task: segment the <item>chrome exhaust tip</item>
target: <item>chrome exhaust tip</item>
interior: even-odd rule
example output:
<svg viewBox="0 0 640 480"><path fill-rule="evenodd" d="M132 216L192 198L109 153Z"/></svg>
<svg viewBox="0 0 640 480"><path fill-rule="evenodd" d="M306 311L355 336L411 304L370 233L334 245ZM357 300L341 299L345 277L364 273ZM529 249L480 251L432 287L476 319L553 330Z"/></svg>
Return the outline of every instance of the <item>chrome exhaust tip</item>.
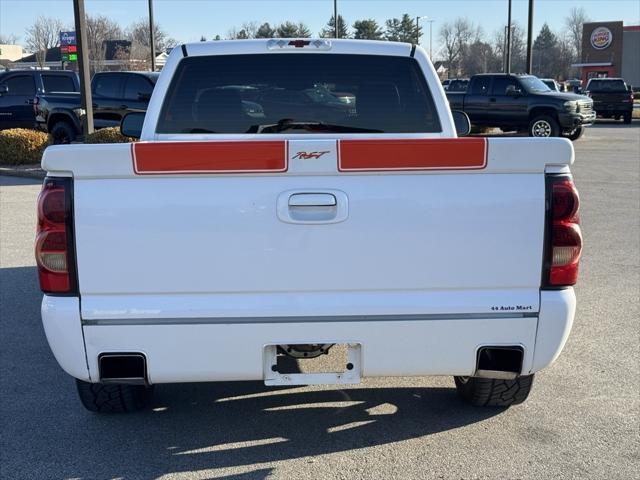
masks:
<svg viewBox="0 0 640 480"><path fill-rule="evenodd" d="M511 380L515 379L521 374L524 354L524 349L520 346L485 346L478 349L477 357L476 370L474 376L484 378Z"/></svg>
<svg viewBox="0 0 640 480"><path fill-rule="evenodd" d="M100 381L102 383L135 384L148 384L147 377L147 364L145 354L135 352L133 353L103 353L98 358Z"/></svg>

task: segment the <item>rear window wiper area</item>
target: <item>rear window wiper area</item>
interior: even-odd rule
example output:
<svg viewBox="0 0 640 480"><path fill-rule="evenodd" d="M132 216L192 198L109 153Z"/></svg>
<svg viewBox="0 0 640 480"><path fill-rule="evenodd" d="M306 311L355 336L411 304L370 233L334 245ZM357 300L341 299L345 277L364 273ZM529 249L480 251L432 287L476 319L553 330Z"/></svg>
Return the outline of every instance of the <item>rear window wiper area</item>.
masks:
<svg viewBox="0 0 640 480"><path fill-rule="evenodd" d="M366 128L312 121L296 121L288 119L283 119L274 124L270 124L254 125L249 129L248 133L262 133L266 134L275 133L280 133L289 130L302 130L313 133L316 132L354 133L385 133L381 130Z"/></svg>

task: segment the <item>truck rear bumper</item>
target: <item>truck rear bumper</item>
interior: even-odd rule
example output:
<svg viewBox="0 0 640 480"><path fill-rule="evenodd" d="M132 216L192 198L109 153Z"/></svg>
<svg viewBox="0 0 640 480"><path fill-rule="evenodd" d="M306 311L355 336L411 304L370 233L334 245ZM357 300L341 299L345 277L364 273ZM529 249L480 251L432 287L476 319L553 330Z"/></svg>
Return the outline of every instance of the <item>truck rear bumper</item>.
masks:
<svg viewBox="0 0 640 480"><path fill-rule="evenodd" d="M529 374L548 366L557 358L568 336L574 316L575 300L573 289L541 292L541 309L537 316L514 315L493 317L467 315L456 318L450 315L406 316L380 316L373 320L361 319L350 321L342 318L331 321L326 318L271 322L219 323L206 318L167 322L154 321L82 325L78 298L45 296L42 305L42 317L47 338L55 357L65 371L74 377L93 382L99 381L98 358L101 353L142 352L147 358L148 382L154 383L247 380L262 380L265 346L276 344L345 343L361 345L361 376L472 375L475 371L477 348L484 346L522 346L524 353L522 374Z"/></svg>

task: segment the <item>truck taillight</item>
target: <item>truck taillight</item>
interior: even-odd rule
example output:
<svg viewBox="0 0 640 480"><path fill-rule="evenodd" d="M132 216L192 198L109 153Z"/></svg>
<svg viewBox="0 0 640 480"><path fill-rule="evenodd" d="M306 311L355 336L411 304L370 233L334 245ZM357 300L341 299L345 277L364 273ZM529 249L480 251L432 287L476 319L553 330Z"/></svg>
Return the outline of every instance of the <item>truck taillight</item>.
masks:
<svg viewBox="0 0 640 480"><path fill-rule="evenodd" d="M71 192L72 182L70 178L54 178L46 177L37 204L38 223L35 247L35 254L41 291L48 294L76 294L77 286L75 271L75 254L72 225L71 202Z"/></svg>
<svg viewBox="0 0 640 480"><path fill-rule="evenodd" d="M562 287L574 285L577 281L582 245L582 238L579 215L579 196L571 177L559 175L547 175L547 239L543 279L543 287Z"/></svg>

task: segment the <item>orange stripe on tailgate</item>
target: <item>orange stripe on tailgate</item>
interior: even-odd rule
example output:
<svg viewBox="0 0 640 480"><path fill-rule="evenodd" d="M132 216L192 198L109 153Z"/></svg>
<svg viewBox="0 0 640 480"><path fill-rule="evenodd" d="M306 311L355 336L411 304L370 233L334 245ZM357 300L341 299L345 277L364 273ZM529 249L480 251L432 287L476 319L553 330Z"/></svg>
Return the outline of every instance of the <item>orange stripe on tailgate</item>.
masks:
<svg viewBox="0 0 640 480"><path fill-rule="evenodd" d="M132 144L132 154L135 174L188 173L244 173L267 172L281 172L287 170L286 144L284 141L218 142L162 142L136 143Z"/></svg>
<svg viewBox="0 0 640 480"><path fill-rule="evenodd" d="M452 169L481 169L486 166L487 150L487 142L485 138L457 138L451 139L359 140L339 140L339 171L409 170Z"/></svg>

